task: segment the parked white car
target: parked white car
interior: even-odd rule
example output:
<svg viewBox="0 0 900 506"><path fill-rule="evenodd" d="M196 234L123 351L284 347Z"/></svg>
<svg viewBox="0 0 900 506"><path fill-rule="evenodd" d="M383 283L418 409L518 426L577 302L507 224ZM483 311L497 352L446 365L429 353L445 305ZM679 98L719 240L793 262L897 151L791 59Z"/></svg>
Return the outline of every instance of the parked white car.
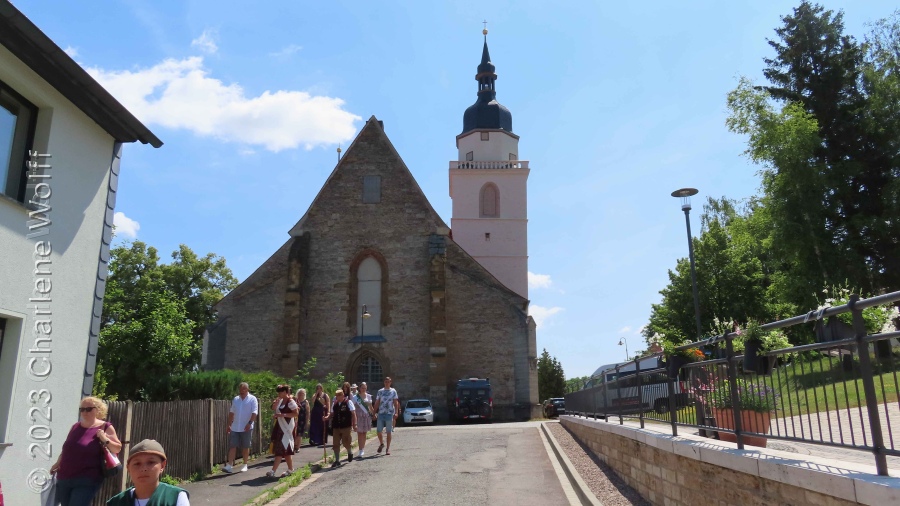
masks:
<svg viewBox="0 0 900 506"><path fill-rule="evenodd" d="M407 401L403 410L403 423L408 424L423 423L432 424L434 421L434 411L431 402L427 399L412 399Z"/></svg>

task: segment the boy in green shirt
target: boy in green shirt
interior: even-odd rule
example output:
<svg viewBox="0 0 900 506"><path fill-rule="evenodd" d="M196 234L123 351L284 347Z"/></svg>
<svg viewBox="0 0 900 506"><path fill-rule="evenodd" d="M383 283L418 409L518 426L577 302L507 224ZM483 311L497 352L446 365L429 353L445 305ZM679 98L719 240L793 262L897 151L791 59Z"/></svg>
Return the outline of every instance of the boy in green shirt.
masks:
<svg viewBox="0 0 900 506"><path fill-rule="evenodd" d="M157 441L150 439L145 439L133 447L130 451L126 467L134 486L115 496L107 501L107 506L190 506L188 493L183 489L159 482L166 466L166 456L163 448Z"/></svg>

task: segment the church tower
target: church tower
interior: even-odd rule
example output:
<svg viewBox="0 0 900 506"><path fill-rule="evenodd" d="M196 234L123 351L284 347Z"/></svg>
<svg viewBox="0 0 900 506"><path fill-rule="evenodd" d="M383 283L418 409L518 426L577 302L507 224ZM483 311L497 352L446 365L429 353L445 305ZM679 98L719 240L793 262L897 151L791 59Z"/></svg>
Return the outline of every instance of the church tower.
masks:
<svg viewBox="0 0 900 506"><path fill-rule="evenodd" d="M483 32L485 38L481 62L477 67L478 99L464 113L462 133L457 136L458 160L450 162L449 176L452 205L451 229L454 241L473 257L504 285L523 297L528 298L527 213L527 194L528 162L519 159L518 145L519 137L513 133L511 112L496 100L495 84L497 76L489 54L486 28Z"/></svg>

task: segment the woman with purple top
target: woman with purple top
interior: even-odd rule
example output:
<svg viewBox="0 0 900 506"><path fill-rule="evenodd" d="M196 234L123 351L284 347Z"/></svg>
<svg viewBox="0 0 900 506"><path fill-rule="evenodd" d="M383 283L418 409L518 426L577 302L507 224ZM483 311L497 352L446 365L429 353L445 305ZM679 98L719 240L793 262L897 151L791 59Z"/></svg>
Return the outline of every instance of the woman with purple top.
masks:
<svg viewBox="0 0 900 506"><path fill-rule="evenodd" d="M103 481L103 460L106 449L115 454L121 450L122 446L112 425L104 420L107 414L107 405L101 399L94 397L87 397L81 400L79 411L80 421L73 425L67 437L57 462L51 467L50 472L57 474L57 501L63 506L89 506Z"/></svg>

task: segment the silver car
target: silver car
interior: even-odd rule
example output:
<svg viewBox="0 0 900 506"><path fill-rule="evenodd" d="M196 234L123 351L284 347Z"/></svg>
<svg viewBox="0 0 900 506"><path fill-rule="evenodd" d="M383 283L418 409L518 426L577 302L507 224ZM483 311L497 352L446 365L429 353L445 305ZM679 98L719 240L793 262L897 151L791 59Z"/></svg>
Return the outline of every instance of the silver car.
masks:
<svg viewBox="0 0 900 506"><path fill-rule="evenodd" d="M404 424L410 424L421 423L432 424L434 421L434 411L431 402L427 399L412 399L407 401L403 410L403 420Z"/></svg>

